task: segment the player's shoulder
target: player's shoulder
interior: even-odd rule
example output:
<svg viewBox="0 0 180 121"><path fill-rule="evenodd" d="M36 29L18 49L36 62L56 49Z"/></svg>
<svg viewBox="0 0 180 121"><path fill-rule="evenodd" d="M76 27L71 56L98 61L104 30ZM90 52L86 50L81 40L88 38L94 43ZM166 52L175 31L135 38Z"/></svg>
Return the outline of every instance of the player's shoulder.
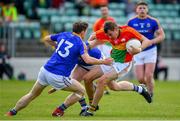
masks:
<svg viewBox="0 0 180 121"><path fill-rule="evenodd" d="M159 20L156 18L152 16L148 15L148 18L154 22L159 23Z"/></svg>
<svg viewBox="0 0 180 121"><path fill-rule="evenodd" d="M135 29L127 25L122 25L124 26L120 26L120 29L125 32L126 31L131 31Z"/></svg>
<svg viewBox="0 0 180 121"><path fill-rule="evenodd" d="M102 20L102 18L98 18L95 22L95 24L99 24Z"/></svg>
<svg viewBox="0 0 180 121"><path fill-rule="evenodd" d="M109 15L108 20L115 22L115 17L114 19L111 15L110 17Z"/></svg>
<svg viewBox="0 0 180 121"><path fill-rule="evenodd" d="M128 20L128 23L137 19L137 15L132 17Z"/></svg>
<svg viewBox="0 0 180 121"><path fill-rule="evenodd" d="M126 26L122 26L120 27L122 32L125 33L134 34L138 33L136 32L138 31L133 28L129 26L125 25Z"/></svg>

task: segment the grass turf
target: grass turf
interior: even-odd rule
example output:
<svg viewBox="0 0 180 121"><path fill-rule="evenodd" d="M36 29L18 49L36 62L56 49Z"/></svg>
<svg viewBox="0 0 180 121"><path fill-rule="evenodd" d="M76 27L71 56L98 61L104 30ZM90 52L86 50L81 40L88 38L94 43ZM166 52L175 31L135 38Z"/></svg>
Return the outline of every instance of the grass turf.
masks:
<svg viewBox="0 0 180 121"><path fill-rule="evenodd" d="M57 106L63 102L66 96L71 93L60 91L50 95L47 94L49 87L43 91L43 93L26 108L19 112L17 116L11 117L7 117L3 115L15 105L16 101L30 90L34 83L33 81L10 81L0 80L0 120L156 120L180 120L180 82L156 82L155 89L155 93L152 104L148 104L142 96L134 92L115 92L111 91L109 95L104 95L100 103L100 110L95 113L95 116L91 117L81 117L78 115L80 111L80 107L78 103L69 108L65 113L64 117L51 117L51 113Z"/></svg>

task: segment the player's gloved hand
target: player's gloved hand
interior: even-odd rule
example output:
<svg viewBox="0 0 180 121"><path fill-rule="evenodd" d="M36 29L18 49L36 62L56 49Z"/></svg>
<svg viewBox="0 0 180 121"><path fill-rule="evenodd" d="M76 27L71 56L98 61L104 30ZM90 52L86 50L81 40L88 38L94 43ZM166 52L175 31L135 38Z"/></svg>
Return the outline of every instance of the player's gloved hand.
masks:
<svg viewBox="0 0 180 121"><path fill-rule="evenodd" d="M102 60L103 62L103 64L107 65L111 65L113 62L113 58L107 58Z"/></svg>
<svg viewBox="0 0 180 121"><path fill-rule="evenodd" d="M53 88L51 88L48 92L48 94L51 94L55 92L57 90Z"/></svg>
<svg viewBox="0 0 180 121"><path fill-rule="evenodd" d="M131 48L127 50L131 55L134 55L140 53L142 50L142 48L136 48L132 46L131 47Z"/></svg>

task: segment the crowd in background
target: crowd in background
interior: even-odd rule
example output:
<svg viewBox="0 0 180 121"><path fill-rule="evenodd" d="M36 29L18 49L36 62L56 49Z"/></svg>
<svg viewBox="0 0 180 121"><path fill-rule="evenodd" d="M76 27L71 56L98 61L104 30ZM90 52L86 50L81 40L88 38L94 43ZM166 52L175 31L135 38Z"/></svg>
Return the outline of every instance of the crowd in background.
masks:
<svg viewBox="0 0 180 121"><path fill-rule="evenodd" d="M72 2L75 4L75 8L78 10L78 14L79 16L83 15L82 10L87 7L98 8L103 5L108 5L108 3L116 2L117 3L126 3L127 8L125 12L126 15L134 10L134 6L135 4L133 0L1 0L0 5L0 11L1 15L0 18L0 22L5 21L17 21L18 19L18 14L24 15L29 19L39 19L37 13L37 8L53 8L58 9L63 6L65 2ZM180 0L153 0L153 3L156 4L162 3L163 4L169 4L167 3L175 4L180 3ZM27 9L27 7L29 7L32 9ZM12 17L9 17L10 16Z"/></svg>

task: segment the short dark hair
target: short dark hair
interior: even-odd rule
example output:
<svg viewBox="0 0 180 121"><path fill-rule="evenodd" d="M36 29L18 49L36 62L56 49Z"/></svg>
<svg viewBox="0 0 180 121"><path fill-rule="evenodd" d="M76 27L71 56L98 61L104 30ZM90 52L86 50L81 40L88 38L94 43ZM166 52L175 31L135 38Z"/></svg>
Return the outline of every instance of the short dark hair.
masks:
<svg viewBox="0 0 180 121"><path fill-rule="evenodd" d="M106 23L105 21L104 28L104 32L107 33L109 29L110 30L113 31L114 29L118 27L116 23L111 21L107 21Z"/></svg>
<svg viewBox="0 0 180 121"><path fill-rule="evenodd" d="M77 23L76 21L73 25L73 27L72 31L78 34L82 32L82 31L86 31L88 27L88 23L87 22L79 21Z"/></svg>
<svg viewBox="0 0 180 121"><path fill-rule="evenodd" d="M108 5L101 5L100 8L105 7L109 8Z"/></svg>
<svg viewBox="0 0 180 121"><path fill-rule="evenodd" d="M136 6L143 5L148 6L148 5L145 1L141 0L138 2L137 2Z"/></svg>

